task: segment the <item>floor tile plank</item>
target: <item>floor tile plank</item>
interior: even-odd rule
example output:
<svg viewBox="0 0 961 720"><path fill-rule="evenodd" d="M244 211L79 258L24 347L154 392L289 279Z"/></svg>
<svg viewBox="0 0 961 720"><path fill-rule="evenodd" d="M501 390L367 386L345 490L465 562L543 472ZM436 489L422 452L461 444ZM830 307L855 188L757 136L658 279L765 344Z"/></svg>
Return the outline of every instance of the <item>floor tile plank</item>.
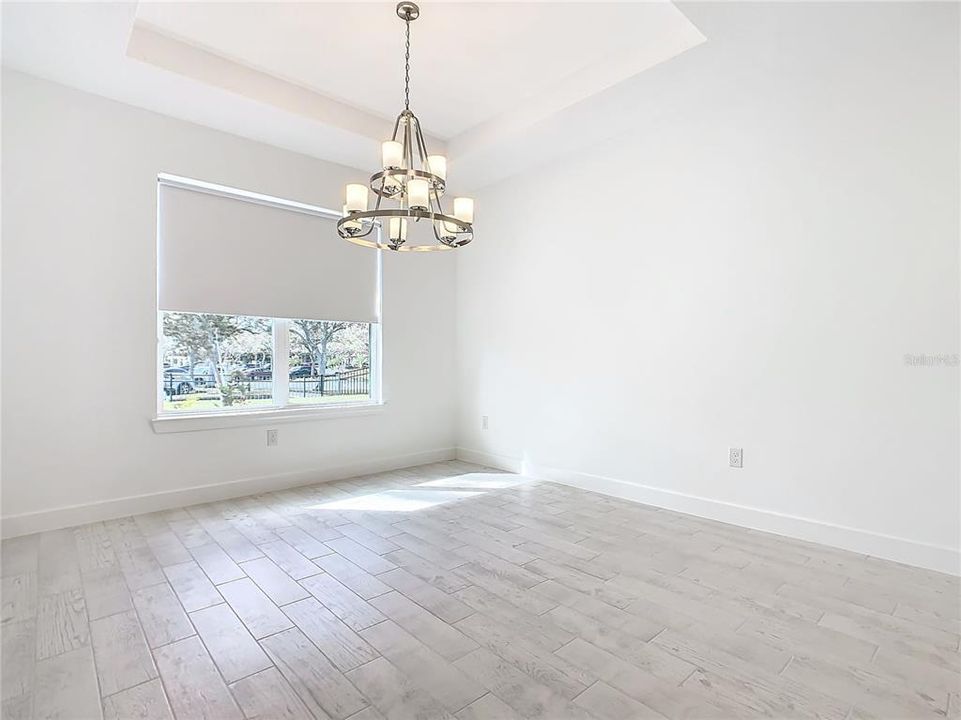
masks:
<svg viewBox="0 0 961 720"><path fill-rule="evenodd" d="M387 620L362 631L361 635L384 657L416 686L421 688L447 708L450 712L455 713L487 693L485 688L464 674L442 657L391 621Z"/></svg>
<svg viewBox="0 0 961 720"><path fill-rule="evenodd" d="M293 627L293 623L287 617L248 577L217 586L226 601L247 628L253 637L258 639Z"/></svg>
<svg viewBox="0 0 961 720"><path fill-rule="evenodd" d="M365 600L390 592L390 587L346 558L336 554L316 558L314 563Z"/></svg>
<svg viewBox="0 0 961 720"><path fill-rule="evenodd" d="M194 629L171 587L166 582L138 590L133 595L133 601L149 645L154 648L194 635Z"/></svg>
<svg viewBox="0 0 961 720"><path fill-rule="evenodd" d="M93 620L117 613L133 609L133 601L126 580L118 567L110 567L102 569L92 570L83 572L82 583L86 607L89 620Z"/></svg>
<svg viewBox="0 0 961 720"><path fill-rule="evenodd" d="M594 677L540 646L521 637L508 625L503 625L484 616L479 612L454 625L476 642L524 672L559 695L569 699L576 697L595 681Z"/></svg>
<svg viewBox="0 0 961 720"><path fill-rule="evenodd" d="M446 622L452 624L472 614L474 610L456 598L424 581L402 568L397 568L391 571L379 575L378 579Z"/></svg>
<svg viewBox="0 0 961 720"><path fill-rule="evenodd" d="M343 623L330 611L311 597L283 607L284 612L297 626L324 654L343 673L378 657L378 653L360 636Z"/></svg>
<svg viewBox="0 0 961 720"><path fill-rule="evenodd" d="M310 560L298 552L292 547L282 540L276 541L259 545L260 549L286 573L296 581L320 573L321 569Z"/></svg>
<svg viewBox="0 0 961 720"><path fill-rule="evenodd" d="M2 654L2 662L0 668L2 698L4 702L22 695L30 695L34 689L36 662L36 618L4 625L0 634L0 646Z"/></svg>
<svg viewBox="0 0 961 720"><path fill-rule="evenodd" d="M522 720L520 716L509 706L492 693L489 692L482 697L461 710L454 715L459 720Z"/></svg>
<svg viewBox="0 0 961 720"><path fill-rule="evenodd" d="M33 572L28 574L12 575L3 577L0 589L0 599L2 599L2 611L0 611L0 624L5 625L10 623L33 619L37 612L37 595L36 576Z"/></svg>
<svg viewBox="0 0 961 720"><path fill-rule="evenodd" d="M230 683L269 667L271 663L261 648L247 630L241 621L228 605L222 604L193 612L190 617L210 655L224 679Z"/></svg>
<svg viewBox="0 0 961 720"><path fill-rule="evenodd" d="M574 699L575 704L583 708L597 718L608 720L664 720L665 716L601 681L598 681Z"/></svg>
<svg viewBox="0 0 961 720"><path fill-rule="evenodd" d="M433 650L448 660L456 659L478 647L476 643L454 627L444 622L398 592L392 592L374 599L370 602L381 612Z"/></svg>
<svg viewBox="0 0 961 720"><path fill-rule="evenodd" d="M300 584L351 629L357 632L385 620L385 616L372 605L358 596L327 573L302 579Z"/></svg>
<svg viewBox="0 0 961 720"><path fill-rule="evenodd" d="M205 720L243 720L243 715L199 638L195 636L165 646L154 651L157 665L175 717L183 719L201 718Z"/></svg>
<svg viewBox="0 0 961 720"><path fill-rule="evenodd" d="M233 683L230 687L247 720L311 720L315 718L277 669L272 667Z"/></svg>
<svg viewBox="0 0 961 720"><path fill-rule="evenodd" d="M157 677L157 671L135 612L129 611L93 621L90 628L96 668L102 696L112 695Z"/></svg>
<svg viewBox="0 0 961 720"><path fill-rule="evenodd" d="M274 664L284 676L313 714L319 718L329 716L335 720L345 720L366 708L369 703L347 679L317 648L299 629L294 628L263 639L261 644Z"/></svg>
<svg viewBox="0 0 961 720"><path fill-rule="evenodd" d="M111 696L104 699L104 720L173 720L173 716L160 679L155 679Z"/></svg>
<svg viewBox="0 0 961 720"><path fill-rule="evenodd" d="M216 585L245 577L245 573L240 568L219 545L213 543L196 547L190 548L190 552L194 559L207 575L211 582Z"/></svg>
<svg viewBox="0 0 961 720"><path fill-rule="evenodd" d="M368 697L387 720L407 720L411 718L422 720L450 720L452 717L436 699L414 685L409 678L400 672L385 658L378 658L349 672L347 677Z"/></svg>
<svg viewBox="0 0 961 720"><path fill-rule="evenodd" d="M482 647L455 661L455 665L466 674L482 684L524 718L542 718L546 720L569 718L580 720L589 720L590 714L552 691L521 671L511 664Z"/></svg>
<svg viewBox="0 0 961 720"><path fill-rule="evenodd" d="M34 694L34 713L37 718L64 720L102 718L102 709L92 651L88 645L80 648L38 661L36 668L36 688Z"/></svg>
<svg viewBox="0 0 961 720"><path fill-rule="evenodd" d="M282 606L309 597L310 593L306 590L276 565L273 561L266 557L262 557L240 564L243 570L277 606Z"/></svg>
<svg viewBox="0 0 961 720"><path fill-rule="evenodd" d="M223 602L223 598L197 563L191 559L186 562L165 567L164 572L172 588L183 607L188 613Z"/></svg>
<svg viewBox="0 0 961 720"><path fill-rule="evenodd" d="M74 589L50 595L41 596L38 604L37 627L37 659L41 660L89 645L89 629L84 599L81 590Z"/></svg>

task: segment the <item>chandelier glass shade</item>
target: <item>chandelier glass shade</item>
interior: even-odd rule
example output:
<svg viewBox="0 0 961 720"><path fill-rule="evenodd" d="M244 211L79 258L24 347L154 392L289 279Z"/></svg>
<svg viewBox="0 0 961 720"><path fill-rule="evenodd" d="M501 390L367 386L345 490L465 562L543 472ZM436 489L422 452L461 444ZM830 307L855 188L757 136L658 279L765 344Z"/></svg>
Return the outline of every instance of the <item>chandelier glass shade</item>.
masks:
<svg viewBox="0 0 961 720"><path fill-rule="evenodd" d="M400 2L396 9L397 14L405 23L406 36L405 65L405 107L395 121L391 138L382 144L381 170L372 175L367 184L347 184L342 216L337 224L338 235L351 242L369 247L406 252L422 252L454 249L468 244L473 239L473 200L465 197L453 198L451 213L446 212L443 206L447 180L447 160L444 155L429 155L419 119L410 109L409 95L410 23L419 16L419 7L412 2Z"/></svg>

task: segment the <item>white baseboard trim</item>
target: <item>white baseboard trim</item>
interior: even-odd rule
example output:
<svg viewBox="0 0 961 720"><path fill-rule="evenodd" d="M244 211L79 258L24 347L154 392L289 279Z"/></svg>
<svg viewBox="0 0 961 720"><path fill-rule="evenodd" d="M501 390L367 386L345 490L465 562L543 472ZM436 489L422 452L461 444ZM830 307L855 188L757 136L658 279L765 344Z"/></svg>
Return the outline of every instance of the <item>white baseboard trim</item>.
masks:
<svg viewBox="0 0 961 720"><path fill-rule="evenodd" d="M495 454L458 447L456 450L456 459L475 464L482 465L515 473L523 474L523 463L521 460Z"/></svg>
<svg viewBox="0 0 961 720"><path fill-rule="evenodd" d="M453 447L399 455L376 457L336 466L247 478L180 489L132 496L85 504L65 506L0 518L0 536L7 538L143 513L167 510L194 504L223 500L317 483L341 480L357 476L455 459L456 453Z"/></svg>
<svg viewBox="0 0 961 720"><path fill-rule="evenodd" d="M957 548L929 544L907 539L752 507L675 492L608 477L547 467L499 455L457 447L457 458L523 474L533 478L551 481L653 506L735 525L829 546L953 575L961 575L961 551Z"/></svg>

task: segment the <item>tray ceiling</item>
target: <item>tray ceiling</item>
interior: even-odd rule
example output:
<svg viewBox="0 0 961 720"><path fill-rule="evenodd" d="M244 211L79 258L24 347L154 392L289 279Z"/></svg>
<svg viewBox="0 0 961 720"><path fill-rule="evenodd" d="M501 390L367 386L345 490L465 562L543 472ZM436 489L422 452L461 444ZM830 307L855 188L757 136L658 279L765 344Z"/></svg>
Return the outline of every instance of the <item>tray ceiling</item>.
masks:
<svg viewBox="0 0 961 720"><path fill-rule="evenodd" d="M377 160L377 147L403 103L403 24L395 17L392 3L251 3L218 2L78 4L74 3L3 3L3 58L6 65L112 98L335 161L366 168ZM704 41L698 29L670 2L604 3L437 3L423 3L421 17L412 24L411 105L438 147L446 146L455 168L459 158L488 157L500 145L512 147L513 169L529 164L515 157L525 135L545 120L555 124L568 109ZM529 162L544 162L543 143L530 143L534 157Z"/></svg>

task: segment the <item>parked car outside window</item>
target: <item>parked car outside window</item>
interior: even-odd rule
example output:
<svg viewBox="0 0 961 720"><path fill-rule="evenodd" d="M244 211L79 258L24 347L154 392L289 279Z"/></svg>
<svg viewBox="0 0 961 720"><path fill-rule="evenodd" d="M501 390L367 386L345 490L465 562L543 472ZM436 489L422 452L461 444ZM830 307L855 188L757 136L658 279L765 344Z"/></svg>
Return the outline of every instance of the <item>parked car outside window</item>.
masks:
<svg viewBox="0 0 961 720"><path fill-rule="evenodd" d="M252 367L245 370L244 374L248 380L271 380L273 375L272 368L268 367Z"/></svg>
<svg viewBox="0 0 961 720"><path fill-rule="evenodd" d="M169 397L176 395L186 395L196 391L196 385L188 372L182 368L166 368L163 373L164 383L164 392Z"/></svg>

